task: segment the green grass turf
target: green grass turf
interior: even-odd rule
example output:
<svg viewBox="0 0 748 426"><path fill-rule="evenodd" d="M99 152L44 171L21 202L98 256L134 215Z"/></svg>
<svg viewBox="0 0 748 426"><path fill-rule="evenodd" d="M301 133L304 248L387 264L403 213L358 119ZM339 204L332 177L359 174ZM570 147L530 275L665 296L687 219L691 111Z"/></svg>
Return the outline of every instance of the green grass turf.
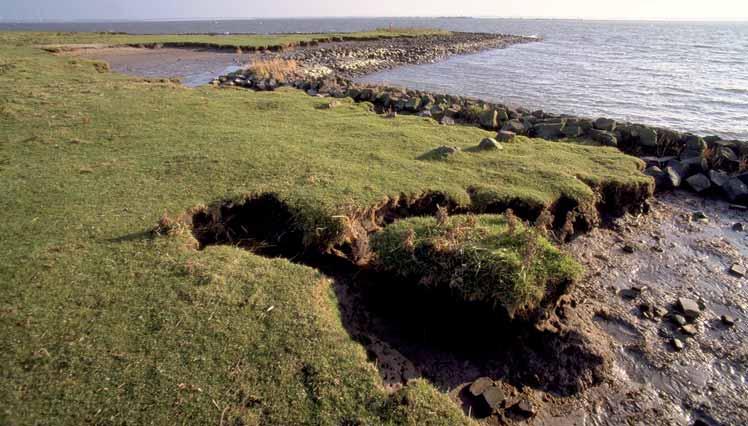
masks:
<svg viewBox="0 0 748 426"><path fill-rule="evenodd" d="M373 363L366 360L365 350L345 333L329 282L315 270L225 246L196 251L189 246L189 234L151 239L148 231L165 211L175 215L196 205L250 193L273 192L299 213L301 226L312 239L321 232L334 240L340 213L380 202L387 196L440 190L467 205L469 185L480 185L495 197L518 197L548 204L563 194L588 203L596 198L588 183L651 187L651 181L639 172L640 162L613 149L525 139L494 152L463 152L446 161L417 161L418 156L443 143L468 148L490 134L474 127L441 127L430 120L414 117L383 118L351 103L327 111L316 108L326 102L289 89L266 93L208 88L190 89L171 84L97 72L93 62L51 55L33 46L78 41L110 43L109 36L0 33L0 207L2 211L0 257L0 424L221 424L296 424L340 424L347 421L369 424L469 424L457 405L425 381L416 381L394 396L385 393Z"/></svg>
<svg viewBox="0 0 748 426"><path fill-rule="evenodd" d="M578 279L582 268L569 257L563 254L536 231L525 227L518 219L492 215L452 216L440 223L433 217L418 217L399 221L372 237L372 249L377 255L377 262L381 268L433 290L447 293L454 299L482 305L506 312L509 317L537 318L547 295L560 295L562 287ZM554 302L556 297L550 296L547 302Z"/></svg>

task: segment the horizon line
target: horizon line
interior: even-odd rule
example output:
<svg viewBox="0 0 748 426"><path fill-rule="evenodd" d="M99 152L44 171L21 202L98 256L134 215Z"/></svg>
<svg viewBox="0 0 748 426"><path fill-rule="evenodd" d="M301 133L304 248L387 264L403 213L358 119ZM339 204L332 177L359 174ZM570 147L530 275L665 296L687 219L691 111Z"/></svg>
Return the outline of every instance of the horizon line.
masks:
<svg viewBox="0 0 748 426"><path fill-rule="evenodd" d="M463 19L548 20L591 21L613 21L676 22L748 22L748 17L728 18L676 18L654 17L618 17L614 18L582 17L556 17L534 16L504 16L482 15L471 16L449 15L379 16L370 16L360 15L342 16L291 16L287 17L279 16L257 17L207 17L171 18L103 18L80 19L46 18L14 19L6 19L0 16L0 23L33 24L112 23L159 22L188 22L257 20L285 20L322 19Z"/></svg>

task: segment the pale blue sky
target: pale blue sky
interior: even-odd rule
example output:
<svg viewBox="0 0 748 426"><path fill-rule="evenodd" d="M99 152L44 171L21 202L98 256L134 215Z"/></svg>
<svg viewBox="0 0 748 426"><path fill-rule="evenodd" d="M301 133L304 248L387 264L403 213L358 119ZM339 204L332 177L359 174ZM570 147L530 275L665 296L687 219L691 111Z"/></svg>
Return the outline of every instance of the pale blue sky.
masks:
<svg viewBox="0 0 748 426"><path fill-rule="evenodd" d="M480 16L615 19L724 19L743 20L748 19L748 0L472 0L466 1L448 0L285 0L45 0L0 0L0 19L6 20L147 19L221 17L233 18L250 17L369 16Z"/></svg>

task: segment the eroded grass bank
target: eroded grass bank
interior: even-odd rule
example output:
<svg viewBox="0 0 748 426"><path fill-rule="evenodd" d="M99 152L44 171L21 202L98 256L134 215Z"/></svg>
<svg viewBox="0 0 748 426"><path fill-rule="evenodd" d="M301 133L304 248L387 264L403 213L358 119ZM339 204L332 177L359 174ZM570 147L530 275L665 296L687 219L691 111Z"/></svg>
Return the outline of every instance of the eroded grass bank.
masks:
<svg viewBox="0 0 748 426"><path fill-rule="evenodd" d="M78 423L371 424L471 423L456 404L425 380L415 380L393 395L386 392L373 362L344 329L330 281L318 271L280 259L268 259L231 246L212 246L198 252L185 238L153 238L149 231L165 211L176 216L199 205L246 199L245 194L272 193L293 209L294 226L306 246L336 249L353 242L341 216L375 228L397 217L398 201L429 192L444 194L456 207L483 206L485 212L496 212L518 203L535 207L540 213L564 200L587 209L561 209L568 214L599 212L607 189L638 194L639 201L652 192L652 180L640 174L641 162L612 149L524 138L493 152L464 151L441 162L417 159L440 144L469 148L491 133L473 127L443 127L417 116L385 119L352 102L333 109L319 109L326 102L289 89L265 94L237 90L187 89L175 84L107 74L90 61L52 56L32 46L53 42L48 35L23 34L0 46L0 170L3 244L0 248L0 301L2 383L0 420L10 423Z"/></svg>

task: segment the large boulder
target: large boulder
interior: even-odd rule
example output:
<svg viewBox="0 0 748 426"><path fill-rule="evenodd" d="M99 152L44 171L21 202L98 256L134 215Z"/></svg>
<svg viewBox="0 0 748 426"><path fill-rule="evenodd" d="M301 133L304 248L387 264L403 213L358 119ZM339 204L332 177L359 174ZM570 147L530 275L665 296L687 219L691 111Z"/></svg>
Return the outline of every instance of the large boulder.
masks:
<svg viewBox="0 0 748 426"><path fill-rule="evenodd" d="M570 123L572 124L567 123L561 131L566 137L573 138L579 137L583 134L583 130L581 126L577 123Z"/></svg>
<svg viewBox="0 0 748 426"><path fill-rule="evenodd" d="M620 136L619 139L624 141L650 150L657 147L657 134L655 130L649 127L638 125L624 125L617 127L617 132Z"/></svg>
<svg viewBox="0 0 748 426"><path fill-rule="evenodd" d="M708 173L712 185L721 188L731 179L726 173L716 170L710 170Z"/></svg>
<svg viewBox="0 0 748 426"><path fill-rule="evenodd" d="M691 176L696 173L692 173L688 166L685 166L682 162L672 159L674 160L669 160L666 164L666 168L672 168L679 175L681 179L685 179Z"/></svg>
<svg viewBox="0 0 748 426"><path fill-rule="evenodd" d="M665 184L665 189L676 188L680 187L683 179L682 175L679 171L672 167L668 166L665 170L666 177Z"/></svg>
<svg viewBox="0 0 748 426"><path fill-rule="evenodd" d="M684 169L685 176L690 176L698 173L707 172L709 168L708 160L704 157L693 157L689 158L681 158L680 163Z"/></svg>
<svg viewBox="0 0 748 426"><path fill-rule="evenodd" d="M497 110L497 119L498 119L500 123L509 120L509 114L504 108Z"/></svg>
<svg viewBox="0 0 748 426"><path fill-rule="evenodd" d="M639 144L644 147L651 148L657 147L657 133L654 129L643 126L638 127Z"/></svg>
<svg viewBox="0 0 748 426"><path fill-rule="evenodd" d="M610 119L606 118L599 118L594 121L593 125L594 129L609 132L614 132L616 128L617 124L615 120Z"/></svg>
<svg viewBox="0 0 748 426"><path fill-rule="evenodd" d="M694 135L686 135L685 138L685 149L688 151L702 153L706 150L707 146L706 141L702 138L698 136Z"/></svg>
<svg viewBox="0 0 748 426"><path fill-rule="evenodd" d="M590 129L589 134L591 139L605 146L617 146L618 142L616 136L612 132L608 131L601 130L595 129Z"/></svg>
<svg viewBox="0 0 748 426"><path fill-rule="evenodd" d="M509 142L513 140L516 136L516 133L504 130L500 130L497 135L497 139L502 142Z"/></svg>
<svg viewBox="0 0 748 426"><path fill-rule="evenodd" d="M717 146L715 159L714 161L718 168L730 172L734 172L738 170L740 166L740 161L738 157L731 147L725 146Z"/></svg>
<svg viewBox="0 0 748 426"><path fill-rule="evenodd" d="M748 185L744 184L739 178L735 177L728 180L722 187L723 190L729 201L733 203L744 204L748 204Z"/></svg>
<svg viewBox="0 0 748 426"><path fill-rule="evenodd" d="M479 123L483 128L490 129L494 129L498 128L498 112L493 109L482 112L479 116Z"/></svg>
<svg viewBox="0 0 748 426"><path fill-rule="evenodd" d="M411 98L406 100L404 104L404 108L402 109L412 112L417 112L421 104L421 98L417 97L413 97Z"/></svg>
<svg viewBox="0 0 748 426"><path fill-rule="evenodd" d="M526 131L525 125L519 120L511 119L513 120L506 121L500 130L512 132L516 134L524 134Z"/></svg>
<svg viewBox="0 0 748 426"><path fill-rule="evenodd" d="M699 173L688 178L686 181L688 184L695 192L700 193L707 191L711 188L711 183L710 178L703 174L704 173Z"/></svg>
<svg viewBox="0 0 748 426"><path fill-rule="evenodd" d="M562 131L565 126L565 122L559 122L557 123L539 123L534 125L532 130L534 135L540 138L551 140L552 139L557 139L564 136Z"/></svg>

